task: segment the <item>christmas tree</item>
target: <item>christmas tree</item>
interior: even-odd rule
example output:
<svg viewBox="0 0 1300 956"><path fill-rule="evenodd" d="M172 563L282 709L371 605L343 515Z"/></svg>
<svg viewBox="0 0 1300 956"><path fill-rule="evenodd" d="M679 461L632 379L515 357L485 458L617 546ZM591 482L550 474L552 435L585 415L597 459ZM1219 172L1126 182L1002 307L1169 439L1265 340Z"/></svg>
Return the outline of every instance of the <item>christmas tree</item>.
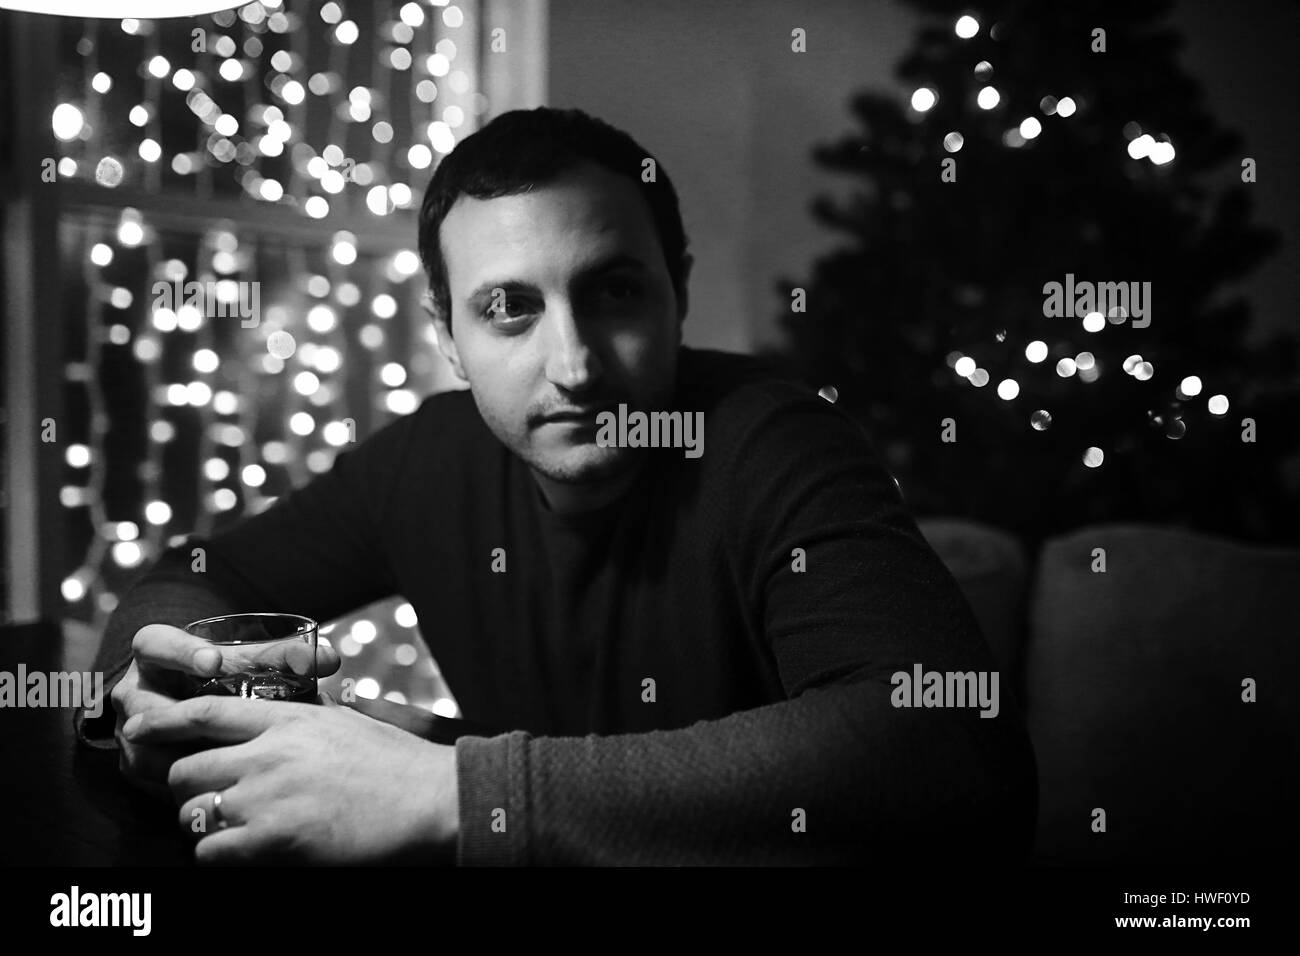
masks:
<svg viewBox="0 0 1300 956"><path fill-rule="evenodd" d="M946 0L912 0L927 21L896 73L913 92L909 102L865 92L851 102L859 129L813 151L819 166L857 178L853 199L843 204L818 196L812 213L851 241L816 262L809 280L779 280L789 359L804 379L836 389L839 404L861 421L917 514L960 514L1011 529L1031 541L1097 521L1138 521L1176 524L1254 541L1300 540L1300 513L1284 467L1300 446L1295 338L1248 343L1249 306L1228 287L1278 248L1278 236L1251 223L1250 189L1257 172L1237 136L1205 112L1202 90L1177 62L1181 39L1165 22L1169 3L987 4L980 10Z"/></svg>

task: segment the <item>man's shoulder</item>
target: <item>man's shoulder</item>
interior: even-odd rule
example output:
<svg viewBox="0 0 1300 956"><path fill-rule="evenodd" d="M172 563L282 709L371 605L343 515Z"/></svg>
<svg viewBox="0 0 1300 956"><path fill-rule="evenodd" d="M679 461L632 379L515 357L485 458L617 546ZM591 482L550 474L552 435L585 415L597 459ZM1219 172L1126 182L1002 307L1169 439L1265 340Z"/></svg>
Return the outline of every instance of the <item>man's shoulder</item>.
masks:
<svg viewBox="0 0 1300 956"><path fill-rule="evenodd" d="M802 402L816 397L816 393L784 368L774 359L762 356L684 347L680 351L678 374L678 398L680 406L705 411L764 411L776 405Z"/></svg>
<svg viewBox="0 0 1300 956"><path fill-rule="evenodd" d="M414 410L401 415L374 429L364 444L373 446L380 445L392 447L406 444L413 436L425 432L429 426L460 423L470 424L477 415L470 393L466 390L438 392L423 398Z"/></svg>
<svg viewBox="0 0 1300 956"><path fill-rule="evenodd" d="M704 414L705 423L715 441L741 440L756 431L763 432L776 420L802 413L823 414L834 407L819 397L814 389L770 358L717 351L684 349L679 369L678 407L685 411L698 411Z"/></svg>
<svg viewBox="0 0 1300 956"><path fill-rule="evenodd" d="M452 423L474 424L481 421L471 393L468 389L455 389L434 393L423 399L412 417L419 416L428 421L445 421Z"/></svg>
<svg viewBox="0 0 1300 956"><path fill-rule="evenodd" d="M394 419L375 430L357 446L361 458L373 462L386 462L398 467L411 466L418 460L434 456L441 460L460 460L473 453L474 446L491 437L468 390L451 390L432 394L421 400L415 410Z"/></svg>
<svg viewBox="0 0 1300 956"><path fill-rule="evenodd" d="M435 393L423 399L416 411L408 416L411 442L425 449L435 448L439 458L446 458L453 452L457 457L477 459L485 455L492 457L503 447L484 421L472 394L468 389L454 389Z"/></svg>
<svg viewBox="0 0 1300 956"><path fill-rule="evenodd" d="M873 453L871 443L863 426L835 404L822 398L817 390L770 358L722 352L683 349L679 376L678 407L687 412L702 412L707 445L713 452L703 455L713 463L706 471L720 471L729 482L739 472L752 479L754 468L770 467L778 463L804 462L825 454L828 449Z"/></svg>

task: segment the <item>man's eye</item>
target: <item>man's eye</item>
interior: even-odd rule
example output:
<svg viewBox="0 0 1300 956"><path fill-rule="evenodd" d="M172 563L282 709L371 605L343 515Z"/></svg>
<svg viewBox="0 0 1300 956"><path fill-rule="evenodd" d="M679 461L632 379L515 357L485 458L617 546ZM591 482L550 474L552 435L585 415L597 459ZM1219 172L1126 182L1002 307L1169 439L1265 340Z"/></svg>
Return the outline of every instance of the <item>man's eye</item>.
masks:
<svg viewBox="0 0 1300 956"><path fill-rule="evenodd" d="M621 278L615 278L606 283L605 291L611 298L621 301L635 297L641 292L638 284L632 280Z"/></svg>
<svg viewBox="0 0 1300 956"><path fill-rule="evenodd" d="M507 297L501 302L499 307L495 304L489 306L483 314L486 319L502 322L508 322L526 317L531 314L527 309L527 303L512 297Z"/></svg>

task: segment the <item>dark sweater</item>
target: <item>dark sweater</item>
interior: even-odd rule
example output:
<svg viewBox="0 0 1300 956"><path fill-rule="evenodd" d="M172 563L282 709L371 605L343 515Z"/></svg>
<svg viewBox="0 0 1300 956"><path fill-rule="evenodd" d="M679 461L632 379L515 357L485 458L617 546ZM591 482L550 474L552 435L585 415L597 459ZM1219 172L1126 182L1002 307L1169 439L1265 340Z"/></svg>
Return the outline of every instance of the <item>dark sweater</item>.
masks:
<svg viewBox="0 0 1300 956"><path fill-rule="evenodd" d="M288 611L325 621L395 593L413 604L425 639L466 718L511 732L457 741L461 864L877 863L880 852L1023 855L1031 842L1036 806L1035 760L1006 680L997 718L980 718L976 709L894 708L890 676L899 670L986 671L995 667L971 611L952 577L922 538L870 443L851 419L806 388L774 379L749 357L682 349L675 408L704 412L704 455L687 459L681 449L655 449L633 489L613 506L571 519L548 510L528 469L491 435L468 392L441 393L337 458L333 469L225 532L172 550L128 593L109 623L99 665L115 679L128 663L131 635L149 620L175 624L226 611ZM206 548L206 574L189 570L192 547ZM112 735L112 711L85 735ZM492 571L497 548L505 549L505 573Z"/></svg>

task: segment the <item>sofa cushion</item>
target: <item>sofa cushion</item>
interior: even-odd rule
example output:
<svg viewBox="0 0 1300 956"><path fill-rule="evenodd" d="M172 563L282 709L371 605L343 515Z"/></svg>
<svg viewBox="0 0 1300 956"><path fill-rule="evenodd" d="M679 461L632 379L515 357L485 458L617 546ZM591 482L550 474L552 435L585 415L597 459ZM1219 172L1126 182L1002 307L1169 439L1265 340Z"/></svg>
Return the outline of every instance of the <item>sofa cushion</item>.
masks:
<svg viewBox="0 0 1300 956"><path fill-rule="evenodd" d="M1114 525L1085 529L1046 543L1038 563L1026 657L1026 709L1040 770L1040 811L1036 857L1042 862L1160 862L1256 859L1295 850L1297 714L1300 704L1292 684L1299 660L1294 609L1300 577L1300 551L1250 546L1183 530L1150 526ZM1257 683L1257 702L1243 703L1243 679ZM1094 808L1105 809L1105 832L1093 832ZM1105 573L1093 572L1094 549L1104 549Z"/></svg>
<svg viewBox="0 0 1300 956"><path fill-rule="evenodd" d="M1025 550L1017 538L995 527L960 518L923 518L917 522L923 535L955 578L972 609L1004 677L1004 686L1014 689L1022 701L1021 663L1028 570L1028 560Z"/></svg>

